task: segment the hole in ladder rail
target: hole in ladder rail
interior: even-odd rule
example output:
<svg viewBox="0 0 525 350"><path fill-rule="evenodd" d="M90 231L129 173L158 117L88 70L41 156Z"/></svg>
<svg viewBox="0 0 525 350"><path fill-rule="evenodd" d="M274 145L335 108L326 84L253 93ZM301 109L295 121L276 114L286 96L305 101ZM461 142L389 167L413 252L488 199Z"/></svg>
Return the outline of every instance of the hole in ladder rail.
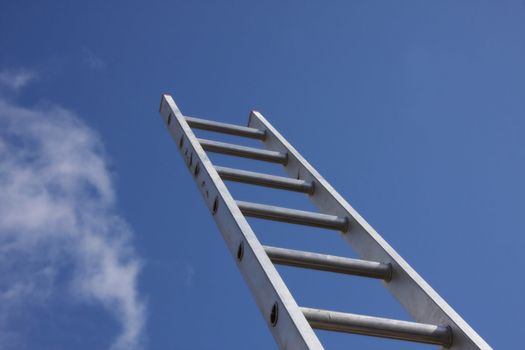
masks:
<svg viewBox="0 0 525 350"><path fill-rule="evenodd" d="M170 113L167 120L167 125L169 126L171 123L172 118L172 114Z"/></svg>
<svg viewBox="0 0 525 350"><path fill-rule="evenodd" d="M204 190L204 193L206 198L209 198L209 192L206 188L206 182L204 180L201 182L201 186Z"/></svg>
<svg viewBox="0 0 525 350"><path fill-rule="evenodd" d="M244 254L244 243L245 242L241 241L238 247L237 252L237 260L241 262Z"/></svg>
<svg viewBox="0 0 525 350"><path fill-rule="evenodd" d="M200 171L200 165L201 164L197 163L194 169L194 176L198 176Z"/></svg>
<svg viewBox="0 0 525 350"><path fill-rule="evenodd" d="M218 197L215 197L212 208L212 214L215 214L217 212L219 203Z"/></svg>
<svg viewBox="0 0 525 350"><path fill-rule="evenodd" d="M193 156L191 152L190 155L189 160L188 167L191 167L192 166L193 158Z"/></svg>
<svg viewBox="0 0 525 350"><path fill-rule="evenodd" d="M184 137L182 134L179 141L179 148L182 148L184 141Z"/></svg>
<svg viewBox="0 0 525 350"><path fill-rule="evenodd" d="M278 319L278 313L279 311L278 304L279 303L275 302L272 307L270 315L270 322L273 327L274 327L277 325Z"/></svg>

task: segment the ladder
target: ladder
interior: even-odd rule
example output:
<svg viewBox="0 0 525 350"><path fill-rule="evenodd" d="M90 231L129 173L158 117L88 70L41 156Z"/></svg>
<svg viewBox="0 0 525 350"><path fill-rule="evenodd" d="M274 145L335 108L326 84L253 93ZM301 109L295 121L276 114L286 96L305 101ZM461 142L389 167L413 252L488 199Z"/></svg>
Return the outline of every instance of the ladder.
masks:
<svg viewBox="0 0 525 350"><path fill-rule="evenodd" d="M160 113L201 193L217 225L280 349L324 349L313 329L329 330L432 344L448 349L492 349L328 183L285 139L259 112L251 111L247 127L184 116L171 96L166 94L161 97ZM302 307L297 304L274 265L278 264L362 276L379 280L412 316L414 322ZM363 260L261 245L245 217L252 217L337 230ZM319 213L234 200L223 181L232 181L304 193L319 208ZM290 177L286 177L216 166L208 158L206 151L281 164ZM265 149L256 148L197 138L192 128L261 140Z"/></svg>

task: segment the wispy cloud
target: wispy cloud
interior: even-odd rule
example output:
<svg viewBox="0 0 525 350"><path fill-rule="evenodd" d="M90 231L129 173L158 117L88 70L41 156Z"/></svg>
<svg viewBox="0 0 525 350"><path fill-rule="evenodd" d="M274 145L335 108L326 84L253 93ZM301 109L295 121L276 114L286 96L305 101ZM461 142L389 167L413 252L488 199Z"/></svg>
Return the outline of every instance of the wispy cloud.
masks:
<svg viewBox="0 0 525 350"><path fill-rule="evenodd" d="M19 90L27 85L30 81L34 80L37 76L34 72L26 69L8 69L0 71L0 85L8 88L14 90Z"/></svg>
<svg viewBox="0 0 525 350"><path fill-rule="evenodd" d="M84 46L83 46L81 50L83 63L84 62L90 69L95 70L101 69L106 66L105 62L90 49Z"/></svg>
<svg viewBox="0 0 525 350"><path fill-rule="evenodd" d="M100 303L121 325L121 331L113 340L112 350L142 349L145 318L145 305L137 286L141 263L131 244L132 231L116 211L114 190L99 136L70 111L59 106L22 107L0 97L0 348L9 347L4 343L17 337L16 330L9 326L20 310L51 299L67 297L78 302ZM24 86L20 81L16 86Z"/></svg>
<svg viewBox="0 0 525 350"><path fill-rule="evenodd" d="M193 286L195 274L195 269L193 265L188 262L187 261L184 265L183 273L184 279L184 283L185 287L190 288Z"/></svg>

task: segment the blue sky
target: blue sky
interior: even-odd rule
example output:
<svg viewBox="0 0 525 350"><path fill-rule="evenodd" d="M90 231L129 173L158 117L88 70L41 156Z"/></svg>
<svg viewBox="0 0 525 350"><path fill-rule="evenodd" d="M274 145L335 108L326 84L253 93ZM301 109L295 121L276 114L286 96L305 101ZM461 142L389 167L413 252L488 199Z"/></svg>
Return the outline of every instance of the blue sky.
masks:
<svg viewBox="0 0 525 350"><path fill-rule="evenodd" d="M525 190L525 4L521 1L400 1L306 2L60 1L3 1L0 5L0 257L0 346L12 349L275 349L272 337L157 112L161 93L171 93L184 114L244 125L250 109L258 109L493 348L517 348L521 342L520 325L525 307L522 253L525 249L523 221ZM282 267L280 272L301 305L404 319L408 316L376 281ZM346 256L354 255L335 232L250 220L263 243ZM302 195L232 184L234 198L303 209L314 209ZM423 349L429 346L349 335L318 332L327 349L368 348ZM214 163L283 174L280 167L213 155ZM201 136L253 145L257 143L200 132Z"/></svg>

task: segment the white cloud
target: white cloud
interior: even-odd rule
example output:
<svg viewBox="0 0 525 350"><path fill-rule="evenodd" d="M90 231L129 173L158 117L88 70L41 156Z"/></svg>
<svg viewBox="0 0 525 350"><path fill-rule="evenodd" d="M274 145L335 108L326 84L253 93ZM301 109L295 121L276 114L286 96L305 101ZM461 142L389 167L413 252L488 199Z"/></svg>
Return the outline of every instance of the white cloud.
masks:
<svg viewBox="0 0 525 350"><path fill-rule="evenodd" d="M195 273L195 269L193 265L189 263L185 263L184 266L183 274L184 276L184 283L185 287L190 288L194 285L193 284Z"/></svg>
<svg viewBox="0 0 525 350"><path fill-rule="evenodd" d="M18 90L22 88L28 84L28 83L36 78L36 74L32 71L24 69L7 69L9 70L4 70L0 72L0 84L10 89L14 90Z"/></svg>
<svg viewBox="0 0 525 350"><path fill-rule="evenodd" d="M114 190L98 135L71 112L58 106L22 107L0 98L0 348L14 348L13 343L24 336L9 326L12 319L25 310L55 298L69 297L74 302L99 303L121 324L121 332L115 337L111 349L116 350L142 349L145 318L145 305L137 286L141 263L130 242L132 232L124 220L116 213Z"/></svg>
<svg viewBox="0 0 525 350"><path fill-rule="evenodd" d="M104 68L106 65L104 61L91 50L87 47L83 46L81 50L83 63L84 62L91 70L96 70Z"/></svg>

